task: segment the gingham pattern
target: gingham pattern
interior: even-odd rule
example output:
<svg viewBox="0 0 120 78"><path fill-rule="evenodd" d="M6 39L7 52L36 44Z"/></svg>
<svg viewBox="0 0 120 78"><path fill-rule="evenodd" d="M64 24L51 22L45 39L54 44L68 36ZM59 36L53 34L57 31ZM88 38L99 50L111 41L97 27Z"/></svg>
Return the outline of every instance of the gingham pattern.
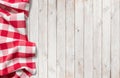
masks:
<svg viewBox="0 0 120 78"><path fill-rule="evenodd" d="M28 41L27 35L26 32L26 20L28 16L29 11L29 1L27 0L0 0L0 78L30 78L34 73L35 75L35 63L34 59L35 53L35 43Z"/></svg>

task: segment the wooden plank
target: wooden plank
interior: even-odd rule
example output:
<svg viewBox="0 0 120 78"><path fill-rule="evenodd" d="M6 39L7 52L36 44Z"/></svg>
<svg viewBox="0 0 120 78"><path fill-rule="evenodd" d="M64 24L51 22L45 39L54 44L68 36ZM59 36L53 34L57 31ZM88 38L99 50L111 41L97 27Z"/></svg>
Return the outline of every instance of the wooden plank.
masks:
<svg viewBox="0 0 120 78"><path fill-rule="evenodd" d="M119 68L119 55L120 57L119 52L120 51L119 48L120 48L119 43L120 38L119 37L120 26L119 28L120 23L119 25L120 20L119 19L120 13L119 6L120 8L119 2L120 4L119 0L111 0L112 4L111 2L111 12L112 10L111 15L111 78L119 78L120 77L119 74L120 74L119 71L120 73Z"/></svg>
<svg viewBox="0 0 120 78"><path fill-rule="evenodd" d="M39 32L39 43L38 41L39 45L39 49L40 47L39 54L40 52L39 56L39 60L38 65L40 66L39 69L39 73L38 71L39 77L40 78L47 78L47 73L48 75L47 71L48 73L47 68L47 62L48 58L47 60L48 55L47 50L47 42L48 44L47 39L47 29L48 31L47 24L47 0L39 0L39 10L38 8L39 12L39 18L38 16L39 22L39 30L38 28Z"/></svg>
<svg viewBox="0 0 120 78"><path fill-rule="evenodd" d="M93 78L93 1L91 0L87 0L85 1L84 2L84 15L85 19L84 24L84 78Z"/></svg>
<svg viewBox="0 0 120 78"><path fill-rule="evenodd" d="M75 11L74 6L74 0L66 0L66 78L74 78L74 9Z"/></svg>
<svg viewBox="0 0 120 78"><path fill-rule="evenodd" d="M110 16L111 12L110 14L111 10L110 11L111 6L110 3L111 5L111 1L109 0L104 0L102 6L103 4L102 15L103 24L102 29L102 78L110 78L110 26L111 20L110 22L111 18L110 20L111 16L110 18L111 14Z"/></svg>
<svg viewBox="0 0 120 78"><path fill-rule="evenodd" d="M75 0L75 78L83 78L84 72L84 67L83 60L84 62L83 57L83 48L84 48L83 46L84 40L83 41L84 37L83 39L84 35L83 37L84 32L83 34L84 30L83 27L84 29L84 12L83 8L84 4L83 5L83 0Z"/></svg>
<svg viewBox="0 0 120 78"><path fill-rule="evenodd" d="M55 78L65 78L65 0L57 0L57 77Z"/></svg>
<svg viewBox="0 0 120 78"><path fill-rule="evenodd" d="M48 0L48 78L56 78L56 0Z"/></svg>
<svg viewBox="0 0 120 78"><path fill-rule="evenodd" d="M38 3L38 0L35 1L37 2L33 1L29 2L33 5L31 6L30 7L30 11L29 22L28 26L29 24L28 29L29 27L29 35L30 41L35 42L37 47L37 51L36 54L37 52L36 56L37 55L34 60L36 61L36 66L37 68L36 69L38 73L39 71L39 63L38 65L39 59L39 54L40 56L39 50L40 50L38 46L38 32L39 34L38 29L38 4L35 3ZM32 77L34 78L38 78L39 76L37 72L36 75ZM37 9L37 10L36 11L36 9ZM35 21L34 22L34 20L35 20ZM35 31L36 31L36 32L35 33Z"/></svg>
<svg viewBox="0 0 120 78"><path fill-rule="evenodd" d="M102 0L93 0L93 7L94 21L93 37L94 42L93 40L93 64L94 68L93 73L93 78L101 78L101 43L102 39L101 41L102 37L102 34L101 36L102 33L101 34L102 23Z"/></svg>

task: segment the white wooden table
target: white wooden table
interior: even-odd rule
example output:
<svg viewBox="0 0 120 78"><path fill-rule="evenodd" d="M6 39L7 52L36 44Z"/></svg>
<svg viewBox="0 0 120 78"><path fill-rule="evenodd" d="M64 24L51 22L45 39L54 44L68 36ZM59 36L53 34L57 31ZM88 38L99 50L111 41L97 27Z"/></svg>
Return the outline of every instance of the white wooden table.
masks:
<svg viewBox="0 0 120 78"><path fill-rule="evenodd" d="M29 39L37 44L37 56L36 60L37 68L37 73L35 77L33 78L120 78L120 0L32 0L31 4L32 4L31 8L30 17L28 20L28 29Z"/></svg>

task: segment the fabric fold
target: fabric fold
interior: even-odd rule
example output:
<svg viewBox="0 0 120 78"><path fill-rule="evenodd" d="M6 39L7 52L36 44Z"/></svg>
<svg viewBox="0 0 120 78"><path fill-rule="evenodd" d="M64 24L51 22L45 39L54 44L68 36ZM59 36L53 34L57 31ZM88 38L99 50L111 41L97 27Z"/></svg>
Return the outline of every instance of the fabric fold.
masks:
<svg viewBox="0 0 120 78"><path fill-rule="evenodd" d="M0 0L0 78L29 78L33 75L35 74L36 70L35 61L36 47L35 43L28 40L28 37L26 31L26 22L27 18L29 15L29 0Z"/></svg>

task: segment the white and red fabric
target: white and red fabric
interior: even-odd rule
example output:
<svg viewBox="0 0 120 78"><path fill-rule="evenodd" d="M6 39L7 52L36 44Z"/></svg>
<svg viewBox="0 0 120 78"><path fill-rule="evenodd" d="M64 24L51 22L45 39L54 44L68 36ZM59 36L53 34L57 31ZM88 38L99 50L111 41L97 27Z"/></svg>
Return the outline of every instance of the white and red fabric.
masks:
<svg viewBox="0 0 120 78"><path fill-rule="evenodd" d="M35 43L29 41L27 36L26 29L26 20L29 14L29 0L0 0L0 78L29 78L33 75L34 75L36 70L34 69L36 68L34 58L35 58L35 54L36 48Z"/></svg>

